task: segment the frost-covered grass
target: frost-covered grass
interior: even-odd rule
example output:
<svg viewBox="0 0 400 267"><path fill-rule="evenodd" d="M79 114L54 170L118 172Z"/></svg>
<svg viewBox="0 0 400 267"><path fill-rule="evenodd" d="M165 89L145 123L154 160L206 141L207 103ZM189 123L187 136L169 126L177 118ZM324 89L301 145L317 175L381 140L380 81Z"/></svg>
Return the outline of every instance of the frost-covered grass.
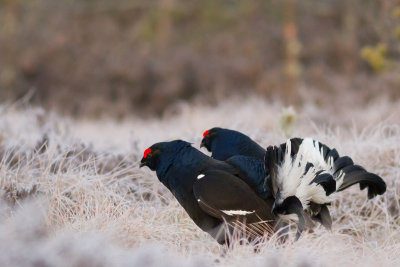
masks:
<svg viewBox="0 0 400 267"><path fill-rule="evenodd" d="M0 105L0 266L209 266L336 266L340 265L371 266L400 266L400 115L400 104L383 100L374 102L360 109L347 105L331 107L326 109L309 104L297 111L293 125L288 125L293 136L310 136L338 150L340 154L352 156L355 162L382 176L387 183L388 189L386 195L367 201L366 192L355 187L340 193L330 209L333 219L333 228L331 232L319 227L312 233L304 233L298 242L291 242L281 245L273 240L263 242L256 253L252 246L236 245L228 250L196 227L176 201L150 170L137 168L143 150L155 142L180 138L190 141L198 148L203 131L214 126L228 127L245 132L264 146L283 142L288 131L282 128L282 119L285 115L282 105L251 98L245 100L231 100L215 108L199 105L180 105L162 119L145 120L135 117L119 122L108 119L94 121L69 119L46 113L40 109L11 105Z"/></svg>

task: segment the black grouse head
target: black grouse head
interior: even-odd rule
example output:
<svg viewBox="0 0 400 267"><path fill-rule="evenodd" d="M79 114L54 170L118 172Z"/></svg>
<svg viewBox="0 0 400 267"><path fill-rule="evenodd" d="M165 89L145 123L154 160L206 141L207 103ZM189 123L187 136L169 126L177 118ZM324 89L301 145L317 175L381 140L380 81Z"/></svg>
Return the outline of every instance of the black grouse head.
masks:
<svg viewBox="0 0 400 267"><path fill-rule="evenodd" d="M191 146L190 143L180 140L176 140L168 142L161 142L153 144L153 145L145 150L143 156L140 163L140 167L146 166L150 168L151 170L156 171L164 168L170 165L174 160L177 154L182 148Z"/></svg>
<svg viewBox="0 0 400 267"><path fill-rule="evenodd" d="M206 130L203 134L203 139L202 139L200 147L204 147L210 152L212 152L212 144L215 138L217 138L219 130L221 130L221 128L216 127L209 130Z"/></svg>
<svg viewBox="0 0 400 267"><path fill-rule="evenodd" d="M141 160L140 164L140 168L146 166L150 168L151 170L155 171L159 163L160 157L162 152L161 151L159 147L158 149L157 143L149 148L146 149L143 154L143 158Z"/></svg>
<svg viewBox="0 0 400 267"><path fill-rule="evenodd" d="M205 147L208 151L212 152L212 157L215 159L224 161L233 156L239 155L258 158L262 161L264 159L265 151L264 149L247 136L237 131L216 127L203 132L203 138L201 143L201 147Z"/></svg>

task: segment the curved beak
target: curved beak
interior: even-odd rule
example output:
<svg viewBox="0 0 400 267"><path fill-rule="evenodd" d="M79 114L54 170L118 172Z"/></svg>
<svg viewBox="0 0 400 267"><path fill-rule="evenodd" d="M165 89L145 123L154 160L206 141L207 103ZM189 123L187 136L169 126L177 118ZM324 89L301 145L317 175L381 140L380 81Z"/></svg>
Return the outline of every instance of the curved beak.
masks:
<svg viewBox="0 0 400 267"><path fill-rule="evenodd" d="M139 168L141 168L147 165L145 165L145 160L146 159L142 158L139 165Z"/></svg>
<svg viewBox="0 0 400 267"><path fill-rule="evenodd" d="M205 147L205 139L203 138L200 145L200 148Z"/></svg>

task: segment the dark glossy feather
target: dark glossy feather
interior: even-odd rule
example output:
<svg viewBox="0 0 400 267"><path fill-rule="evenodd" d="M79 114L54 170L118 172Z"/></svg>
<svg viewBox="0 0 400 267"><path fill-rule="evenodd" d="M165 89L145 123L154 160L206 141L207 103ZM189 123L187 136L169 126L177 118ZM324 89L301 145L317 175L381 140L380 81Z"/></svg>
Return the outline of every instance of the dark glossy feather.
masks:
<svg viewBox="0 0 400 267"><path fill-rule="evenodd" d="M336 191L336 182L334 178L333 178L331 174L322 172L322 173L317 174L316 176L311 183L315 183L322 186L323 187L325 191L327 196L328 196L334 192Z"/></svg>

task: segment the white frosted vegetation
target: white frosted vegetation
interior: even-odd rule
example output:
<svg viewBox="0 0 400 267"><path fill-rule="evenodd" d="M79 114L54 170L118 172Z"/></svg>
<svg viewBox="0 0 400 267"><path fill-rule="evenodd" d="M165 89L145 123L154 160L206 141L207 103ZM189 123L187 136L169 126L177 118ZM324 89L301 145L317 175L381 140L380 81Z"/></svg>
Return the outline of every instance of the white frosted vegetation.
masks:
<svg viewBox="0 0 400 267"><path fill-rule="evenodd" d="M333 221L333 230L330 232L319 226L314 233L303 233L299 241L282 245L273 238L260 243L256 253L253 246L235 244L229 250L219 245L207 234L198 229L172 196L156 178L155 173L146 168L138 169L138 163L144 150L155 142L181 138L191 142L198 148L204 130L217 126L233 128L248 134L263 146L282 143L286 138L280 122L282 106L278 103L267 103L251 97L246 100L232 100L214 108L201 105L181 105L164 118L147 120L134 117L118 122L111 120L74 120L47 114L39 109L0 105L0 266L207 266L213 264L219 266L333 266L344 265L367 266L400 266L400 127L400 104L382 100L375 102L360 110L344 106L339 110L326 110L311 104L298 111L293 129L293 136L309 136L337 149L341 155L348 155L368 170L382 176L389 186L386 194L369 201L365 192L355 186L338 194L330 209Z"/></svg>

